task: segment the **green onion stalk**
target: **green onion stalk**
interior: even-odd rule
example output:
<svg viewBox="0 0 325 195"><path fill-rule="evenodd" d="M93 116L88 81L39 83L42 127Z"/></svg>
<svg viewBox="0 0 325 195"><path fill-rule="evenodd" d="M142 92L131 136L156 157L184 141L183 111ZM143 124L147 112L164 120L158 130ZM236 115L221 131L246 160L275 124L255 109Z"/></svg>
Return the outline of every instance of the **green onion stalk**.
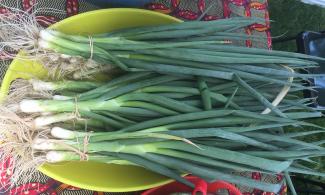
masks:
<svg viewBox="0 0 325 195"><path fill-rule="evenodd" d="M202 109L184 103L180 101L154 94L138 93L131 92L144 86L149 86L160 83L179 79L179 77L169 76L161 76L161 77L146 79L119 87L114 85L123 83L120 78L114 80L105 84L104 89L102 86L93 90L98 90L102 93L102 89L106 90L105 97L96 98L82 101L78 99L78 94L74 97L62 96L53 96L54 100L24 100L20 102L20 111L27 113L53 113L57 115L43 116L35 119L35 126L39 127L53 123L64 122L63 120L71 120L71 117L62 117L65 115L71 115L75 114L75 118L80 115L82 117L89 118L104 122L107 125L112 125L112 127L119 128L129 124L135 123L132 117L140 118L135 120L145 120L142 118L151 118L163 116L176 115L179 113L183 113L199 111ZM69 81L52 83L54 82L33 81L34 88L38 90L71 90L72 88L75 90L82 88L87 88L88 84L92 87L97 85L83 82ZM124 76L123 78L131 79L133 75L128 75L129 77ZM140 75L149 75L141 73ZM124 117L131 117L130 119ZM39 121L46 121L43 123Z"/></svg>
<svg viewBox="0 0 325 195"><path fill-rule="evenodd" d="M274 106L271 100L253 86L250 82L258 82L262 85L268 82L281 87L285 86L289 89L301 90L303 85L292 80L299 79L305 80L322 75L316 75L304 74L299 71L317 66L318 61L323 61L324 59L317 57L294 53L261 49L241 47L235 46L228 43L218 41L215 37L222 36L228 36L229 40L236 35L235 30L257 22L258 19L236 18L207 22L198 21L147 27L133 28L91 36L91 44L89 44L89 36L75 35L69 35L53 30L47 29L40 32L39 46L44 49L73 56L81 56L85 58L89 58L100 63L114 65L125 71L149 71L172 75L179 75L195 77L199 80L199 91L203 94L202 98L205 109L211 109L211 99L206 96L215 96L206 90L208 85L205 80L210 79L222 80L234 83L238 87L243 88L238 91L246 90L255 100L257 100L272 112L280 116L284 116L281 110ZM242 37L243 41L248 37Z"/></svg>
<svg viewBox="0 0 325 195"><path fill-rule="evenodd" d="M129 73L119 76L112 80L104 82L88 81L74 81L70 80L58 81L51 81L31 80L30 82L34 91L46 92L52 95L52 99L44 98L39 98L35 99L27 97L16 104L11 106L24 113L47 115L35 118L34 125L39 128L56 123L61 123L62 127L70 129L84 129L83 125L93 129L94 131L106 129L111 130L119 130L119 129L135 123L166 116L177 116L178 114L199 112L205 110L232 109L245 110L260 113L270 110L269 108L274 108L283 115L288 115L287 112L296 111L306 113L310 116L301 116L308 118L318 116L318 112L307 106L312 103L312 99L302 99L294 95L295 91L291 92L290 89L304 90L309 88L303 86L297 82L293 81L292 85L297 85L284 89L288 89L278 102L276 102L284 87L274 83L250 80L246 84L250 85L260 96L255 97L242 86L236 82L214 79L175 75L165 75L149 72L139 72L137 73ZM267 107L263 104L256 101L256 97L264 97L272 102L271 107Z"/></svg>
<svg viewBox="0 0 325 195"><path fill-rule="evenodd" d="M44 49L48 43L43 37L51 30L46 30L40 25L39 25L35 16L23 11L8 7L10 12L20 16L20 18L15 18L8 16L1 17L0 25L2 30L0 37L1 40L0 45L7 53L7 57L13 58L18 57L12 52L21 52L28 55L20 55L19 58L24 58L41 60L46 67L51 70L48 72L55 78L59 77L64 79L64 76L69 75L73 78L78 79L91 76L92 74L105 71L106 74L111 73L118 63L122 67L126 68L115 55L104 52L113 58L108 58L99 54L98 56L96 51L92 49L94 45L88 43L93 38L86 36L77 36L73 38L76 42L76 47L83 46L80 51L67 47L60 47L60 52L53 52L53 49ZM113 35L105 33L100 35L95 39L103 46L107 45L115 51L125 50L125 46L130 47L130 50L162 48L168 49L173 47L194 46L205 45L206 43L215 44L228 44L230 40L244 40L248 39L261 41L261 37L247 35L233 32L235 29L241 28L260 20L256 19L235 18L230 20L223 20L205 23L197 22L185 24L168 26L152 27L156 30L142 29L133 29L132 31L136 30L133 35L128 33L117 32L116 36L107 39L105 37ZM85 45L78 45L79 41L91 45L89 53L80 55ZM171 32L174 36L166 35L158 35L165 32L163 31ZM207 36L196 36L199 34L207 34ZM154 31L156 38L151 35ZM218 25L218 30L213 26ZM170 41L176 42L170 45ZM55 44L60 45L57 40ZM139 68L128 68L134 70ZM85 37L89 40L85 42ZM164 41L169 39L169 43Z"/></svg>
<svg viewBox="0 0 325 195"><path fill-rule="evenodd" d="M293 113L288 114L289 118L283 118L276 116L269 116L252 112L236 110L220 110L216 111L204 111L193 113L181 114L175 117L165 117L151 120L131 125L118 131L110 132L96 132L74 131L55 126L50 131L52 139L35 138L32 145L34 151L46 152L46 161L51 163L86 160L106 163L129 164L134 164L173 178L190 186L194 185L179 177L179 173L191 173L210 181L219 179L272 192L278 192L282 184L271 184L261 181L257 182L244 177L232 175L233 171L257 171L269 174L277 174L283 172L301 173L321 176L325 174L300 166L300 162L310 158L324 156L325 150L319 145L298 140L296 136L310 135L324 132L323 128L297 120L297 116ZM292 126L304 127L309 125L319 129L312 132L305 132L294 135L290 134L278 135L272 134L266 130L277 127ZM243 125L247 120L255 126Z"/></svg>
<svg viewBox="0 0 325 195"><path fill-rule="evenodd" d="M42 90L54 91L53 100L45 99L25 99L20 102L18 106L22 112L29 113L74 113L83 117L98 120L110 125L113 120L128 124L158 117L188 113L212 109L222 109L226 108L247 110L257 112L262 112L269 108L264 105L256 101L256 97L252 96L246 89L235 82L227 82L214 80L214 84L208 80L201 81L203 78L172 76L143 72L138 73L128 73L107 82L101 83L85 81L70 81L48 82L33 80L32 82L34 90L44 91ZM294 92L287 91L277 104L276 109L282 113L293 110L299 110L313 113L315 110L307 106L313 99L302 99L293 95ZM248 81L255 91L265 97L273 103L281 93L283 86L267 82L262 82ZM297 86L299 91L307 88L303 86ZM299 83L293 82L293 84L300 85Z"/></svg>
<svg viewBox="0 0 325 195"><path fill-rule="evenodd" d="M186 113L199 111L203 110L200 107L187 104L187 103L160 95L155 93L145 93L140 90L147 86L155 86L155 84L165 83L174 84L170 81L175 81L180 80L179 83L183 82L184 77L167 76L149 73L133 73L124 75L105 83L101 83L86 81L70 81L48 82L37 80L30 80L34 91L49 91L53 96L53 100L45 99L24 100L20 102L20 111L27 113L51 113L54 115L38 117L35 121L35 126L39 127L53 123L62 122L68 122L73 118L78 118L78 116L92 119L89 121L97 121L96 124L101 123L112 128L120 128L133 123L144 120L161 116L176 115L180 113ZM221 99L223 103L228 99L221 95L215 95L217 100ZM200 91L194 89L196 95L200 95ZM71 117L61 117L66 115ZM95 123L86 123L92 125ZM168 87L172 90L172 86ZM39 122L43 120L47 122ZM193 89L189 88L191 92Z"/></svg>

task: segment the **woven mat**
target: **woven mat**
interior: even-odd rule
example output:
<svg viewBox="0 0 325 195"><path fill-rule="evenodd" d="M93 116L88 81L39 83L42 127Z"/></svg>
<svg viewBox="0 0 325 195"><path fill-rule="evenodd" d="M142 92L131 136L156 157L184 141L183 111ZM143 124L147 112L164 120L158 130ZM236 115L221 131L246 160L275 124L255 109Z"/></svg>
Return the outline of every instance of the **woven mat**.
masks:
<svg viewBox="0 0 325 195"><path fill-rule="evenodd" d="M171 15L186 21L189 20L213 20L238 16L255 17L260 17L268 20L269 17L267 9L267 0L179 0L156 0L151 3L144 6L144 8ZM83 0L2 0L1 3L6 6L15 7L24 10L43 8L52 8L61 11L56 13L50 12L43 12L38 14L38 17L47 22L45 26L56 22L68 17L85 12L100 8L87 3ZM33 180L34 182L26 184L24 183L18 184L15 188L7 190L6 194L27 195L25 194L34 195L87 195L140 194L139 192L129 193L111 193L95 192L81 189L61 183L50 178L40 173L36 173ZM253 25L241 31L248 34L257 35L265 38L265 42L238 41L237 45L243 45L248 47L271 48L271 38L269 28L269 23L265 23ZM281 176L277 177L271 177L256 173L239 173L242 175L256 179L275 183L282 179ZM251 189L239 186L244 195L257 194L271 195L273 193L262 192L255 189ZM1 183L10 183L10 172L4 171L0 173ZM3 65L0 69L0 82L3 77L8 67ZM0 6L0 15L9 11L5 8ZM0 53L0 59L6 60L6 57ZM6 167L7 162L2 162L1 167ZM287 187L284 186L281 194L285 193ZM11 62L8 60L7 65Z"/></svg>

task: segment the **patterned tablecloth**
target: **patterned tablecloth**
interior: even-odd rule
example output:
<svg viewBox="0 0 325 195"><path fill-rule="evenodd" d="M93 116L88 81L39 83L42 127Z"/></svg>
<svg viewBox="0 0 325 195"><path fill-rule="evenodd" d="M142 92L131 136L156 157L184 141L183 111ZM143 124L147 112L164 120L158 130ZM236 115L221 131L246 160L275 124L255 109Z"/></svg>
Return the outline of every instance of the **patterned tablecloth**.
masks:
<svg viewBox="0 0 325 195"><path fill-rule="evenodd" d="M242 41L235 44L251 47L271 48L270 24L267 21L269 17L267 9L267 0L154 0L153 2L145 5L144 8L171 15L184 20L213 20L237 16L256 17L265 18L265 23L253 25L244 29L245 33L265 37L265 41L254 42L250 41ZM116 194L139 194L139 192L129 193L111 193L95 192L81 189L58 182L40 173L36 173L33 177L35 178L32 183L21 183L11 189L6 189L6 184L10 184L10 170L5 169L10 163L10 159L9 161L0 163L3 171L0 171L0 183L5 186L0 186L1 191L0 194L21 195L36 195L40 194L47 195L93 195ZM29 10L45 8L52 8L58 11L39 11L36 18L43 22L42 25L47 26L63 19L81 13L100 8L93 5L89 4L84 0L2 0L0 7L0 14L5 14L10 11L5 6L16 7L27 11ZM259 173L238 173L258 180L262 180L272 182L277 182L281 180L282 176L274 177L265 176ZM269 195L273 193L262 192L258 190L245 188L240 186L241 190L245 195L252 194L258 194ZM6 70L5 66L0 69L0 82ZM287 187L284 186L281 194L285 193ZM6 57L0 53L0 59L6 59Z"/></svg>

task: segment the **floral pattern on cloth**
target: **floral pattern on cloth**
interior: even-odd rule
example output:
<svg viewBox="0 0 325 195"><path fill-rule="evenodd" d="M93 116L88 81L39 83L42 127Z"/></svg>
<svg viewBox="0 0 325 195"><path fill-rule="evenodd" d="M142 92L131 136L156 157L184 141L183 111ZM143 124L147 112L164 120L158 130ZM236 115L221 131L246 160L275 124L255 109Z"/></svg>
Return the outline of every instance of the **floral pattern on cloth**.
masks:
<svg viewBox="0 0 325 195"><path fill-rule="evenodd" d="M269 17L267 6L267 0L154 0L153 2L146 5L145 8L174 16L183 20L201 20L206 21L237 16L256 17L265 18L265 22L261 24L255 24L246 28L244 32L250 35L256 35L267 38L265 42L253 42L248 40L237 44L240 45L245 45L248 47L271 48L271 41ZM9 158L6 162L0 162L0 194L11 195L102 195L107 195L140 194L140 192L126 193L95 192L81 189L61 183L44 175L39 172L33 175L32 183L22 183L10 189L7 188L10 186L10 177L12 170L8 169L11 162ZM10 11L5 6L15 7L31 13L34 9L45 8L52 8L37 13L37 20L42 26L46 27L63 19L80 13L97 9L99 8L90 4L83 0L2 0L0 7L0 14L10 14ZM284 178L280 175L277 177L265 175L258 173L243 172L239 174L258 180L261 180L276 183ZM263 192L256 189L251 189L239 186L244 195L272 195L275 193ZM7 68L3 66L0 70L0 82ZM280 195L286 194L286 186L284 185L281 190ZM0 52L0 59L5 60L7 55Z"/></svg>
<svg viewBox="0 0 325 195"><path fill-rule="evenodd" d="M245 43L247 47L252 47L267 48L271 49L272 44L270 30L269 13L267 9L268 4L267 0L204 0L195 0L191 1L181 0L158 0L145 6L149 9L157 11L174 16L180 18L184 20L198 20L198 19L207 21L210 20L214 20L222 18L227 18L236 16L257 17L264 18L265 20L264 24L255 24L250 26L245 29L246 34L250 35L254 34L259 36L266 37L267 41L262 43L255 43L255 46L252 41L246 41Z"/></svg>

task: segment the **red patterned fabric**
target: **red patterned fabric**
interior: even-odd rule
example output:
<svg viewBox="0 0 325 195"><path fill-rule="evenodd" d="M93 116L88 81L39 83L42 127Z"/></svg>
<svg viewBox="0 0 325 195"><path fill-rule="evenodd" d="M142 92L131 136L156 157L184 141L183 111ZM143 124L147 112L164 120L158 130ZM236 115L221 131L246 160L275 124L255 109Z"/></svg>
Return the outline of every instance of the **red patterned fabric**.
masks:
<svg viewBox="0 0 325 195"><path fill-rule="evenodd" d="M68 17L74 15L78 14L79 3L78 0L67 0L66 3L66 9L67 15Z"/></svg>
<svg viewBox="0 0 325 195"><path fill-rule="evenodd" d="M264 14L265 22L264 24L255 24L246 28L245 32L249 35L253 34L254 31L264 33L267 38L267 48L271 49L272 44L271 39L270 29L269 14L267 8L268 5L266 0L255 1L251 0L219 0L221 7L218 9L222 9L223 15L205 14L201 20L215 20L221 18L227 18L231 17L233 12L232 5L244 8L244 12L241 16L252 17L253 10L259 11ZM178 0L171 0L155 3L151 3L147 5L147 8L153 10L163 13L168 14L187 20L195 20L199 19L204 12L209 6L207 6L208 3L204 0L196 0L197 7L196 11L190 10L183 6L182 8L181 3L186 1ZM245 42L247 47L253 47L253 42L249 40Z"/></svg>
<svg viewBox="0 0 325 195"><path fill-rule="evenodd" d="M170 5L172 6L167 6L163 3L151 3L147 5L147 8L153 10L164 13L172 15L178 17L182 19L190 20L194 20L198 19L205 10L206 8L206 1L204 0L197 0L197 7L198 11L195 11L197 12L187 9L183 9L179 7L180 5L181 0L170 0ZM214 20L218 18L215 16L206 14L203 18L202 20Z"/></svg>
<svg viewBox="0 0 325 195"><path fill-rule="evenodd" d="M245 29L246 34L256 34L267 38L267 42L261 44L248 41L244 43L247 47L256 47L271 48L271 42L269 16L267 9L267 0L190 0L157 0L152 3L146 5L146 8L152 10L171 15L184 20L195 20L200 19L205 21L231 17L237 14L248 17L257 16L253 13L257 13L261 17L265 18L265 23L261 24L255 24ZM33 182L16 186L11 189L7 189L10 184L10 178L12 170L10 170L11 160L9 159L4 162L0 162L0 191L6 191L5 194L12 195L36 195L40 194L49 195L75 195L79 194L84 195L94 195L115 194L113 193L93 192L84 190L61 183L38 173ZM35 0L1 0L3 4L14 7L19 3L20 9L31 12L39 6L63 11L64 14L46 12L37 14L37 21L42 25L46 27L62 19L75 15L79 13L96 9L96 7L88 4L81 0L53 0L49 1ZM244 195L270 195L273 193L264 192L254 189L246 189L242 191ZM259 173L247 173L246 176L258 180L266 180L267 177ZM0 7L0 14L10 14L10 11L4 7ZM0 59L6 59L7 53L0 53ZM283 195L286 193L286 186L283 186L280 194ZM275 180L280 182L283 178L280 174ZM131 194L129 193L114 193L117 194ZM130 193L133 194L140 194L138 193Z"/></svg>

